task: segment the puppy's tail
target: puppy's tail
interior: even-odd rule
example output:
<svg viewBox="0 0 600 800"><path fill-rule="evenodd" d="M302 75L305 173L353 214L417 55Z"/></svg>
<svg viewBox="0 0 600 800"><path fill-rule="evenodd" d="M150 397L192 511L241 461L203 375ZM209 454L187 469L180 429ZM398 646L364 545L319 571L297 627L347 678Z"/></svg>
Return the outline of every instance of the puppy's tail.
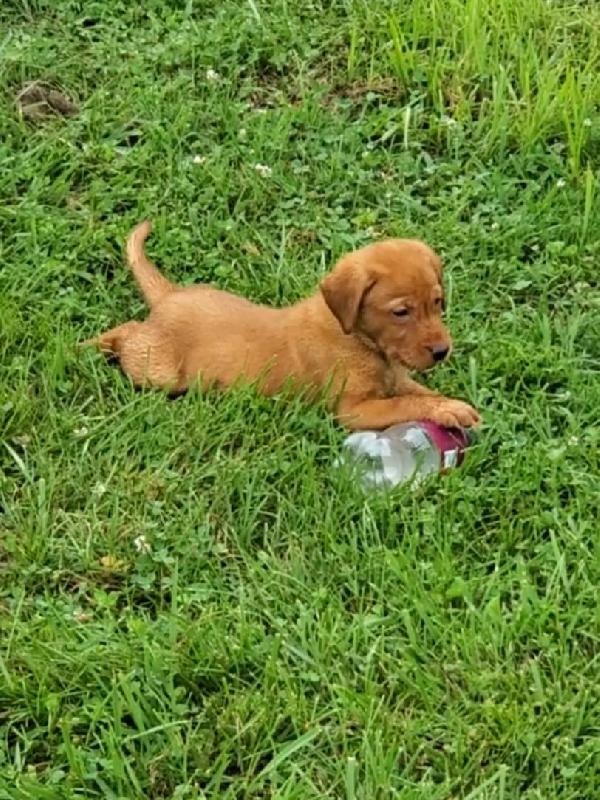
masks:
<svg viewBox="0 0 600 800"><path fill-rule="evenodd" d="M163 277L156 267L146 256L144 250L144 243L151 231L151 224L147 219L132 230L128 238L126 247L127 259L129 265L147 303L151 307L176 288L173 284Z"/></svg>

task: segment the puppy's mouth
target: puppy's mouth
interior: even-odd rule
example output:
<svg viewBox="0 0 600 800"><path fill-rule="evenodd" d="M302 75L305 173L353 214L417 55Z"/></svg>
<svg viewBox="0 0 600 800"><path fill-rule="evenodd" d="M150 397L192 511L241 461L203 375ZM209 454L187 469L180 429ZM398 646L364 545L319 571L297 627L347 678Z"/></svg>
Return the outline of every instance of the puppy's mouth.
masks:
<svg viewBox="0 0 600 800"><path fill-rule="evenodd" d="M377 349L387 361L401 366L409 371L424 372L429 372L446 360L446 357L437 360L431 355L426 355L427 348L423 348L424 352L418 352L412 357L402 352L398 347L392 346L379 345L372 341L373 349Z"/></svg>
<svg viewBox="0 0 600 800"><path fill-rule="evenodd" d="M421 362L417 364L417 360L407 358L397 351L393 350L387 354L387 358L391 361L399 364L403 367L410 371L424 372L429 371L435 367L440 363L436 362L432 359L426 363Z"/></svg>
<svg viewBox="0 0 600 800"><path fill-rule="evenodd" d="M396 358L404 367L421 372L428 372L447 361L452 351L452 346L443 344L434 347L426 346L421 348L414 353L414 355L406 357L398 350L395 354Z"/></svg>

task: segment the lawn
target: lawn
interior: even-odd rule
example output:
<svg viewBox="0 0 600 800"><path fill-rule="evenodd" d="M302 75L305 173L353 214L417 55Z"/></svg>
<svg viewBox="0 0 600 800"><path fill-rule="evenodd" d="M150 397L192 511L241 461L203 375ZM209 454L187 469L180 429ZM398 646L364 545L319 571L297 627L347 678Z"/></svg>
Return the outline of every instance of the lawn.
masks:
<svg viewBox="0 0 600 800"><path fill-rule="evenodd" d="M0 758L0 800L155 800L159 798L407 800L589 800L600 796L600 544L599 505L600 313L600 3L571 0L221 0L4 0L0 10ZM136 392L118 370L76 342L145 311L121 254L128 229L148 215L156 225L147 249L171 279L209 282L261 301L284 304L307 294L342 253L383 236L419 236L443 254L455 352L451 361L426 378L431 385L478 406L486 422L463 468L413 490L365 495L350 474L334 466L344 435L324 410L285 398L261 399L251 388L170 399L160 393ZM76 103L76 114L43 117L15 100L26 81L46 80Z"/></svg>

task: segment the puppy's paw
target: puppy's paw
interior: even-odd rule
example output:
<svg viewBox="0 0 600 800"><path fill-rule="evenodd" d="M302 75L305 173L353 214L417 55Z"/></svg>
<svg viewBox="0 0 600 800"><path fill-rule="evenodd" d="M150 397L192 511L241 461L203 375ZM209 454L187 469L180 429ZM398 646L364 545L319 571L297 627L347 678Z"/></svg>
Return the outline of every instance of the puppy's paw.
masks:
<svg viewBox="0 0 600 800"><path fill-rule="evenodd" d="M462 401L448 398L440 398L428 416L431 420L444 427L453 427L466 428L475 426L479 424L481 420L479 413L471 406L467 403Z"/></svg>

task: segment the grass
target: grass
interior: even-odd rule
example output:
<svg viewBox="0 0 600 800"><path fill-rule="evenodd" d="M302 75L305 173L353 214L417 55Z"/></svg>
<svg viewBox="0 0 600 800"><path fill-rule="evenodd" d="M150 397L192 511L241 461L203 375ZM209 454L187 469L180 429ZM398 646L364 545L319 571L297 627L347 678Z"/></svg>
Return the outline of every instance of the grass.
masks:
<svg viewBox="0 0 600 800"><path fill-rule="evenodd" d="M2 445L0 449L0 799L197 798L499 800L597 797L600 778L598 463L599 258L600 8L593 2L526 0L451 0L264 2L11 0L0 8L0 316ZM350 476L333 468L343 436L323 410L281 398L268 402L249 389L169 400L157 393L135 393L121 374L93 353L76 351L76 341L143 311L141 300L121 261L127 231L145 215L157 222L149 250L173 279L210 281L258 300L280 303L305 295L341 252L384 235L418 235L444 254L456 356L427 380L481 408L487 425L462 469L417 490L365 497ZM24 80L51 80L79 102L80 114L30 124L19 117L13 100Z"/></svg>

